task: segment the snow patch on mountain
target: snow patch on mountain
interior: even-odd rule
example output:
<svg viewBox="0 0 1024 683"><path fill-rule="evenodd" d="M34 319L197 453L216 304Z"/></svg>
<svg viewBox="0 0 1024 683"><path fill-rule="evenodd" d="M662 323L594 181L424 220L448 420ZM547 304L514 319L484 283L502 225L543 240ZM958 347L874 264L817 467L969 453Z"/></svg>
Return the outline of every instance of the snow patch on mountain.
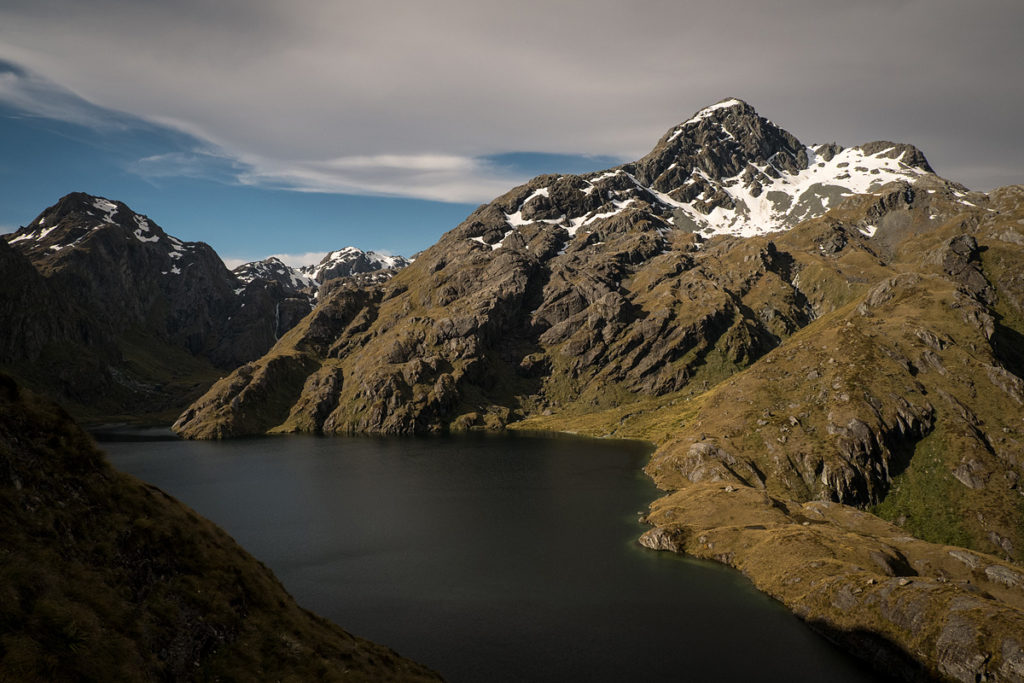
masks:
<svg viewBox="0 0 1024 683"><path fill-rule="evenodd" d="M104 198L96 198L92 205L99 211L104 214L104 218L103 222L107 224L114 224L113 216L117 213L118 209L117 205L113 202Z"/></svg>
<svg viewBox="0 0 1024 683"><path fill-rule="evenodd" d="M154 234L148 221L144 216L135 215L134 220L137 226L137 229L133 231L134 236L141 242L156 242L160 239L158 235Z"/></svg>
<svg viewBox="0 0 1024 683"><path fill-rule="evenodd" d="M670 194L644 184L622 168L580 177L588 185L580 190L587 195L596 192L609 199L601 207L578 215L565 214L553 219L528 219L523 217L524 208L537 197L552 197L549 187L537 189L520 202L515 212L504 214L507 225L513 230L534 223L563 226L571 237L581 228L631 209L648 209L661 216L667 223L701 232L705 235L723 234L748 237L786 229L800 222L822 215L845 197L873 192L890 182L899 181L913 182L930 173L904 161L907 151L896 157L893 146L869 155L857 147L838 150L829 146L830 155L824 154L826 146L805 147L807 166L795 172L781 169L771 163L751 164L740 173L720 180L695 167L680 189L698 182L706 189L691 201L679 201ZM714 111L739 104L739 100L728 100L703 110L687 123L703 120ZM723 192L728 201L721 199L708 211L706 201Z"/></svg>
<svg viewBox="0 0 1024 683"><path fill-rule="evenodd" d="M57 225L20 235L13 238L7 243L12 244L29 239L37 241L44 239L48 234L54 230L57 226ZM42 225L41 221L38 225Z"/></svg>
<svg viewBox="0 0 1024 683"><path fill-rule="evenodd" d="M275 257L268 257L267 259L243 264L232 271L238 279L246 284L250 284L257 279L276 281L296 289L309 288L316 288L318 283L298 269L287 265Z"/></svg>
<svg viewBox="0 0 1024 683"><path fill-rule="evenodd" d="M181 259L196 252L196 243L187 243L167 234L145 216L132 211L124 205L102 197L96 197L82 193L71 193L29 225L15 233L8 242L26 253L38 253L45 252L56 258L62 258L65 251L80 246L97 233L103 231L121 231L125 235L168 257L174 265L159 271L162 275L177 276L182 274Z"/></svg>
<svg viewBox="0 0 1024 683"><path fill-rule="evenodd" d="M742 105L741 101L734 98L728 99L700 110L697 114L679 126L678 126L669 139L670 142L684 133L686 127L699 122L709 117L716 111Z"/></svg>
<svg viewBox="0 0 1024 683"><path fill-rule="evenodd" d="M339 277L401 268L411 262L403 257L361 250L355 247L350 246L334 251L328 252L319 263L295 267L289 266L277 257L272 256L262 260L242 264L232 271L238 279L247 285L258 279L274 281L296 290L317 289L323 282Z"/></svg>
<svg viewBox="0 0 1024 683"><path fill-rule="evenodd" d="M362 273L401 268L409 264L409 260L401 256L382 254L372 251L364 251L352 246L348 246L338 250L329 252L318 264L302 266L299 271L318 283L322 283L329 279Z"/></svg>

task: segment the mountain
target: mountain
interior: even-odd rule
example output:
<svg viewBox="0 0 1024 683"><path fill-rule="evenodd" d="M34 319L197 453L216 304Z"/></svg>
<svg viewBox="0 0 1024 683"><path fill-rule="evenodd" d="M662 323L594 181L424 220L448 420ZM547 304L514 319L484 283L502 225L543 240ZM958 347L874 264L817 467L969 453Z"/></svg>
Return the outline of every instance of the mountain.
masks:
<svg viewBox="0 0 1024 683"><path fill-rule="evenodd" d="M230 370L265 353L284 331L310 311L310 297L297 296L271 280L255 279L244 284L232 275L209 245L183 241L165 233L156 223L119 202L73 192L40 214L33 222L5 238L0 254L6 285L1 295L11 315L13 335L2 350L0 365L40 390L63 401L81 417L133 416L141 409L151 413L176 412L223 370Z"/></svg>
<svg viewBox="0 0 1024 683"><path fill-rule="evenodd" d="M0 503L5 511L0 522L0 679L16 681L71 680L411 680L439 680L433 673L383 647L361 639L300 608L267 568L243 551L226 533L156 488L113 470L93 443L60 409L25 392L11 378L0 374Z"/></svg>
<svg viewBox="0 0 1024 683"><path fill-rule="evenodd" d="M337 278L379 274L382 278L372 277L368 279L375 281L389 277L397 270L409 265L410 261L404 257L380 255L372 251L364 251L352 246L339 250L328 252L318 264L295 267L289 266L276 257L272 256L262 260L246 263L233 269L232 273L241 281L247 284L257 279L269 282L276 282L295 296L308 296L322 284Z"/></svg>
<svg viewBox="0 0 1024 683"><path fill-rule="evenodd" d="M385 283L348 282L320 294L316 308L266 354L219 381L180 417L174 428L188 438L219 438L271 431L415 433L484 428L546 429L644 439L658 446L646 470L667 495L652 505L645 545L719 560L742 569L756 583L835 640L909 678L1023 680L1024 571L1024 508L1020 507L1024 450L1024 187L977 193L935 175L919 149L883 141L852 147L804 144L736 99L710 106L669 130L645 158L601 173L541 176L485 204Z"/></svg>
<svg viewBox="0 0 1024 683"><path fill-rule="evenodd" d="M322 283L335 278L402 268L409 265L410 261L401 256L380 255L372 251L363 251L355 247L348 246L343 249L329 252L316 266L303 266L300 271L318 283Z"/></svg>
<svg viewBox="0 0 1024 683"><path fill-rule="evenodd" d="M735 235L779 231L797 219L823 216L833 200L851 201L890 182L931 189L954 211L967 191L932 174L919 150L884 142L844 150L835 145L808 148L737 100L725 100L671 129L645 159L604 172L581 175L541 176L483 206L387 283L340 289L278 343L265 360L274 364L317 367L304 391L297 376L268 394L277 409L261 418L246 408L249 427L239 430L225 404L243 405L245 398L223 390L228 384L243 392L256 386L235 380L263 367L262 362L242 368L184 415L178 426L188 436L227 436L276 428L336 432L359 431L405 433L501 424L573 403L605 408L635 399L635 393L656 396L717 380L745 366L812 321L832 301L815 302L794 280L799 263L764 240L756 245ZM839 227L818 225L821 257L867 239L869 216L849 236ZM721 268L720 258L742 252L748 257L737 272ZM667 282L687 282L685 295Z"/></svg>
<svg viewBox="0 0 1024 683"><path fill-rule="evenodd" d="M305 290L315 289L319 283L314 279L304 274L301 270L287 265L276 257L272 256L262 260L246 263L234 268L232 272L238 280L246 284L250 284L257 280L277 283L297 296Z"/></svg>

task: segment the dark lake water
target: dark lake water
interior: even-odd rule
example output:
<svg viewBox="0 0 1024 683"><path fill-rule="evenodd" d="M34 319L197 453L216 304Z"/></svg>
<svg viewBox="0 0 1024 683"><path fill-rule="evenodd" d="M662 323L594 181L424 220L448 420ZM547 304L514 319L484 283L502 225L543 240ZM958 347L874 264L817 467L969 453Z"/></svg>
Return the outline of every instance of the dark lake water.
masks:
<svg viewBox="0 0 1024 683"><path fill-rule="evenodd" d="M103 442L113 465L167 491L218 524L275 572L299 603L359 635L378 641L441 672L449 681L868 681L876 678L730 569L644 549L635 542L644 529L636 518L659 493L641 472L648 453L634 443L518 435L470 436L417 439L327 438L292 436L216 442L157 440Z"/></svg>

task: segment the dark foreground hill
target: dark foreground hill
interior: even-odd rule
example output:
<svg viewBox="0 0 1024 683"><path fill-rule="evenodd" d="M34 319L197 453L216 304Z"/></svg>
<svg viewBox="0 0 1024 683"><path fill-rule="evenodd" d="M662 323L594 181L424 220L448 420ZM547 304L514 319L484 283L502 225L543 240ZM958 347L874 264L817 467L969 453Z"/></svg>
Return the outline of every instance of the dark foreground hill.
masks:
<svg viewBox="0 0 1024 683"><path fill-rule="evenodd" d="M5 375L0 378L0 681L70 681L235 680L268 681L357 680L437 680L437 675L383 647L353 636L297 606L271 572L218 528L158 489L113 470L89 438L56 406L29 395Z"/></svg>

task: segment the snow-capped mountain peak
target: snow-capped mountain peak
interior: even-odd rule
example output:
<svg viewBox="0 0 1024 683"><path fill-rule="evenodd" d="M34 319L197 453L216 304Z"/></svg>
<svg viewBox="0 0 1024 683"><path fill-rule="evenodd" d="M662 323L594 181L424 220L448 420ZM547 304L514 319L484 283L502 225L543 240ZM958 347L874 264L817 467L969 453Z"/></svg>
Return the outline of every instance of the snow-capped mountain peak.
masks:
<svg viewBox="0 0 1024 683"><path fill-rule="evenodd" d="M720 234L751 236L786 229L802 221L820 216L848 196L878 191L885 184L898 181L915 183L925 178L937 179L923 154L911 145L881 142L846 148L835 144L807 145L759 114L749 104L733 97L702 109L665 133L651 152L638 161L605 171L580 175L542 176L500 197L493 204L504 217L504 228L486 228L485 235L469 233L468 238L497 249L512 232L534 223L562 227L572 237L593 223L632 211L644 211L667 229L680 229L708 235Z"/></svg>
<svg viewBox="0 0 1024 683"><path fill-rule="evenodd" d="M336 278L388 269L397 269L407 266L411 261L401 256L379 254L373 251L364 251L352 246L348 246L338 250L329 252L318 264L305 266L299 269L301 273L320 283Z"/></svg>
<svg viewBox="0 0 1024 683"><path fill-rule="evenodd" d="M7 238L8 243L23 253L42 261L58 261L74 253L76 247L86 247L94 240L123 240L140 243L151 254L163 260L166 264L160 273L166 276L176 276L182 273L183 258L195 252L198 243L184 242L166 233L146 216L132 211L125 203L77 192L64 196L53 206L48 208L33 221Z"/></svg>
<svg viewBox="0 0 1024 683"><path fill-rule="evenodd" d="M318 283L299 269L289 266L276 257L272 256L262 260L247 263L237 267L232 271L237 278L244 283L249 284L258 279L278 282L284 287L293 289L310 288L316 288Z"/></svg>

